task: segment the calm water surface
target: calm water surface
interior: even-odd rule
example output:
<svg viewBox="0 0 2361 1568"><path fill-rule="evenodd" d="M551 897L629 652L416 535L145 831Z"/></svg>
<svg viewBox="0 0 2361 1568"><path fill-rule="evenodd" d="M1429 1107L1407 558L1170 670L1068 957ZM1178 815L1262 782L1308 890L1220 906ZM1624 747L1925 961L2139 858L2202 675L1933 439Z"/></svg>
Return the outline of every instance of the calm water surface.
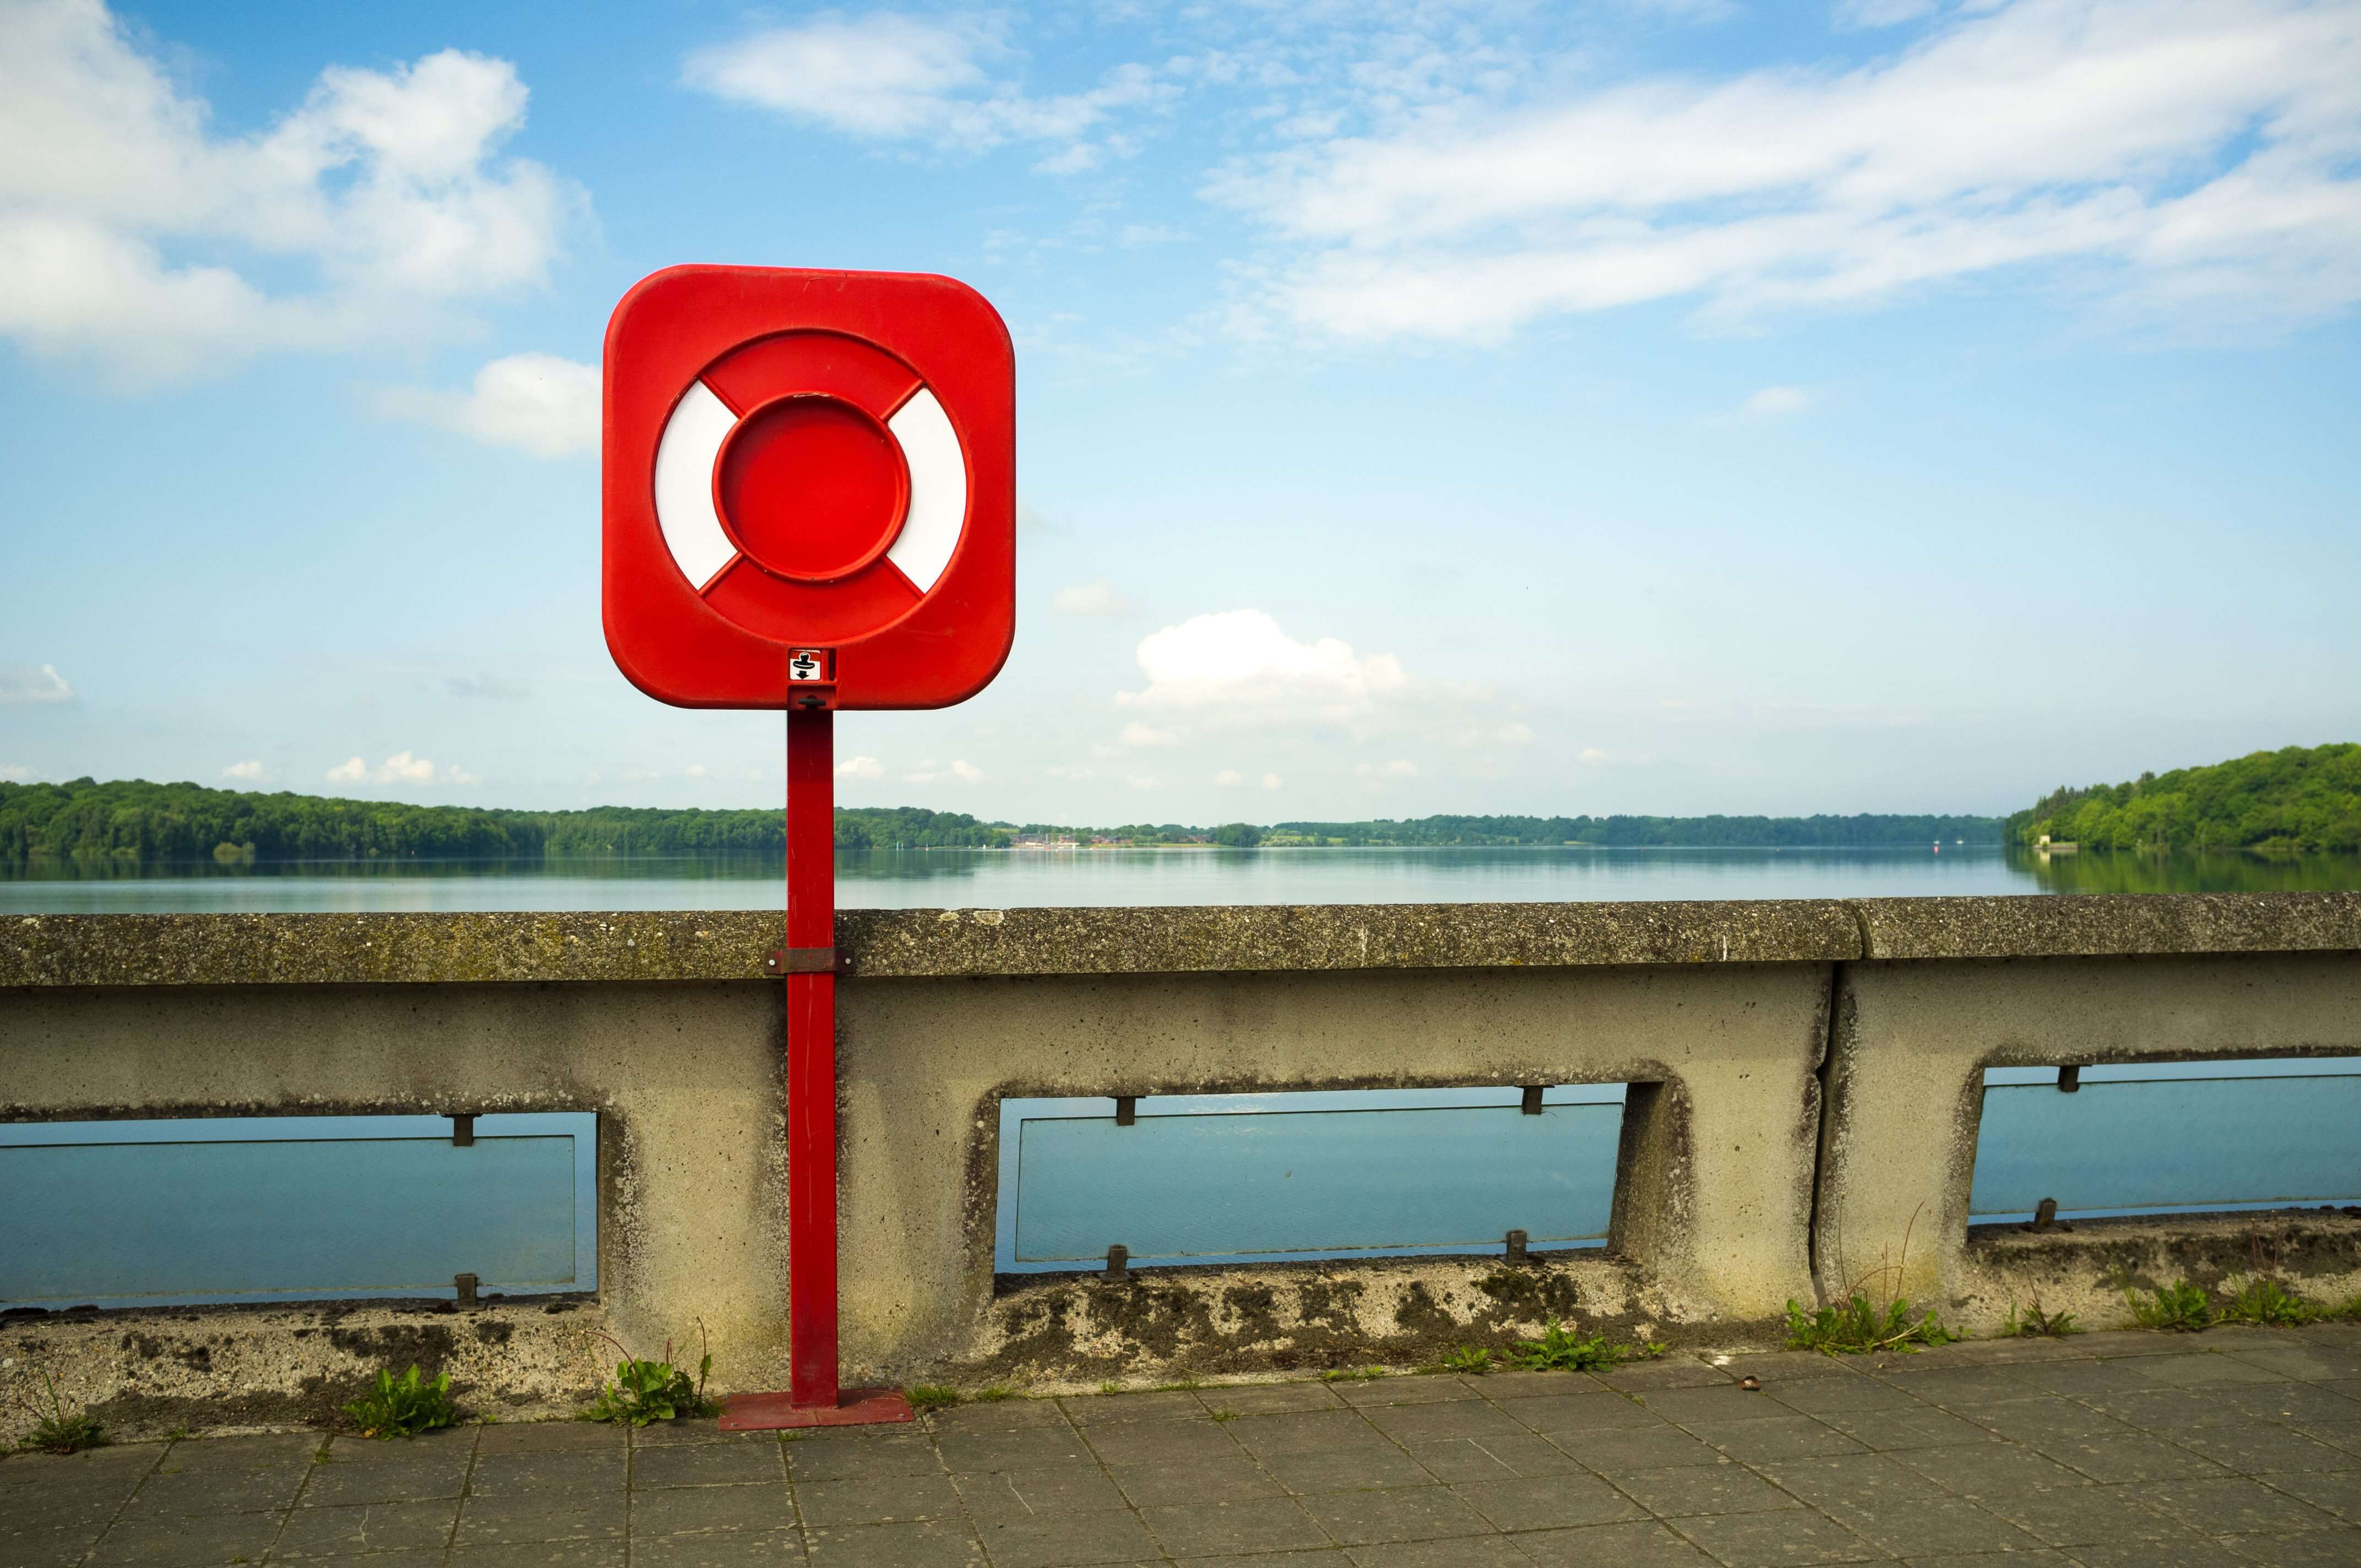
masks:
<svg viewBox="0 0 2361 1568"><path fill-rule="evenodd" d="M839 903L848 908L1788 898L2361 888L2361 856L2268 859L2235 853L2037 857L2023 850L1949 846L1904 849L1806 850L1509 848L1505 849L843 852L837 861ZM209 863L159 867L63 864L0 871L0 913L691 909L776 907L782 901L780 863L764 858L632 857L523 862L412 861L223 867Z"/></svg>

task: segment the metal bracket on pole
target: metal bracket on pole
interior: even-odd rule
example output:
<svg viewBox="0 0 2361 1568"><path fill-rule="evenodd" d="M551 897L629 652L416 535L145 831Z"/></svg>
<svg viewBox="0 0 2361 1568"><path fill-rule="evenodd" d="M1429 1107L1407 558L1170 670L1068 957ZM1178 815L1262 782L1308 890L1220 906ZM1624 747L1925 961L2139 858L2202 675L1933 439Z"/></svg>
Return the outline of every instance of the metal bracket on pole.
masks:
<svg viewBox="0 0 2361 1568"><path fill-rule="evenodd" d="M1126 1282L1128 1278L1128 1253L1126 1245L1115 1245L1108 1247L1103 1278L1110 1282Z"/></svg>
<svg viewBox="0 0 2361 1568"><path fill-rule="evenodd" d="M1528 1233L1522 1229L1510 1229L1505 1234L1505 1262L1519 1264L1530 1261L1528 1247Z"/></svg>
<svg viewBox="0 0 2361 1568"><path fill-rule="evenodd" d="M456 1295L456 1305L464 1307L478 1305L479 1277L472 1272L462 1272L455 1275L455 1288Z"/></svg>
<svg viewBox="0 0 2361 1568"><path fill-rule="evenodd" d="M1543 1087L1528 1085L1521 1088L1521 1113L1526 1115L1539 1115L1543 1113Z"/></svg>
<svg viewBox="0 0 2361 1568"><path fill-rule="evenodd" d="M1129 1126L1137 1124L1137 1096L1116 1096L1115 1123L1118 1126Z"/></svg>
<svg viewBox="0 0 2361 1568"><path fill-rule="evenodd" d="M766 975L776 976L807 973L836 973L841 965L835 948L831 947L817 948L789 948L774 949L765 955L764 967Z"/></svg>
<svg viewBox="0 0 2361 1568"><path fill-rule="evenodd" d="M2058 1083L2059 1091L2068 1093L2078 1092L2080 1088L2080 1065L2068 1065L2060 1067Z"/></svg>
<svg viewBox="0 0 2361 1568"><path fill-rule="evenodd" d="M453 1126L451 1142L454 1146L462 1147L472 1146L475 1142L475 1128L476 1115L472 1113L458 1113L451 1116Z"/></svg>

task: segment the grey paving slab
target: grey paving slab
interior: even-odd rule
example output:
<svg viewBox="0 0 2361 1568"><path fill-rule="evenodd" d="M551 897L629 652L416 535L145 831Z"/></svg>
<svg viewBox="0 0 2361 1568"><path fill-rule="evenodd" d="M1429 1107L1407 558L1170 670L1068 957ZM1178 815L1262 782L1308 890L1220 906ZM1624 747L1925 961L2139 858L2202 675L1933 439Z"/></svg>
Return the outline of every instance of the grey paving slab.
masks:
<svg viewBox="0 0 2361 1568"><path fill-rule="evenodd" d="M2273 1383L2285 1380L2285 1375L2241 1357L2202 1351L2191 1355L2150 1358L2136 1364L2137 1372L2156 1381L2183 1387L2216 1387L2224 1385Z"/></svg>
<svg viewBox="0 0 2361 1568"><path fill-rule="evenodd" d="M1039 1427L1001 1431L944 1434L936 1441L944 1464L953 1471L973 1473L1016 1470L1092 1462L1093 1453L1078 1431L1063 1423L1054 1427Z"/></svg>
<svg viewBox="0 0 2361 1568"><path fill-rule="evenodd" d="M1964 1497L1923 1498L1887 1506L1850 1507L1830 1510L1833 1517L1866 1541L1894 1556L2010 1552L2037 1549L2048 1543L1997 1514Z"/></svg>
<svg viewBox="0 0 2361 1568"><path fill-rule="evenodd" d="M1715 1560L1662 1523L1609 1524L1605 1525L1526 1534L1514 1538L1513 1545L1540 1568L1709 1568Z"/></svg>
<svg viewBox="0 0 2361 1568"><path fill-rule="evenodd" d="M1357 1408L1423 1404L1482 1398L1483 1395L1477 1382L1454 1376L1435 1375L1403 1378L1389 1377L1361 1382L1340 1383L1333 1386L1342 1403Z"/></svg>
<svg viewBox="0 0 2361 1568"><path fill-rule="evenodd" d="M2087 1476L2029 1449L2012 1444L1987 1444L1895 1451L1888 1457L1953 1494L1971 1497L2020 1494L2045 1487L2090 1486Z"/></svg>
<svg viewBox="0 0 2361 1568"><path fill-rule="evenodd" d="M928 1429L939 1435L958 1432L1005 1431L1067 1424L1068 1418L1057 1402L1048 1399L1011 1399L970 1404L935 1412L928 1419Z"/></svg>
<svg viewBox="0 0 2361 1568"><path fill-rule="evenodd" d="M502 1497L470 1497L463 1504L454 1544L457 1546L497 1545L624 1535L627 1496L619 1488L608 1492L553 1491Z"/></svg>
<svg viewBox="0 0 2361 1568"><path fill-rule="evenodd" d="M452 1551L446 1561L450 1568L625 1568L627 1549L623 1541L595 1538L546 1542L470 1546ZM380 1568L376 1559L361 1559L368 1568Z"/></svg>
<svg viewBox="0 0 2361 1568"><path fill-rule="evenodd" d="M939 1455L925 1433L897 1433L881 1436L872 1433L818 1436L784 1445L790 1475L796 1483L928 1475L944 1473Z"/></svg>
<svg viewBox="0 0 2361 1568"><path fill-rule="evenodd" d="M810 1563L829 1568L963 1568L986 1562L982 1545L965 1522L928 1520L840 1528L806 1529L806 1542Z"/></svg>
<svg viewBox="0 0 2361 1568"><path fill-rule="evenodd" d="M1466 1502L1439 1486L1317 1495L1301 1499L1307 1513L1333 1541L1346 1546L1492 1534L1491 1525Z"/></svg>
<svg viewBox="0 0 2361 1568"><path fill-rule="evenodd" d="M338 1460L313 1465L297 1500L304 1508L419 1501L457 1497L462 1493L468 1475L470 1454L462 1451L449 1455L401 1463L360 1463Z"/></svg>
<svg viewBox="0 0 2361 1568"><path fill-rule="evenodd" d="M1405 1452L1389 1447L1381 1450L1278 1454L1262 1459L1262 1467L1289 1492L1305 1496L1348 1491L1433 1486L1438 1479Z"/></svg>
<svg viewBox="0 0 2361 1568"><path fill-rule="evenodd" d="M2274 1385L2245 1386L2209 1390L2202 1397L2246 1418L2274 1420L2361 1420L2361 1403L2320 1386L2299 1382Z"/></svg>
<svg viewBox="0 0 2361 1568"><path fill-rule="evenodd" d="M632 1539L716 1530L773 1531L795 1527L797 1523L795 1503L785 1484L659 1489L631 1494L628 1530Z"/></svg>
<svg viewBox="0 0 2361 1568"><path fill-rule="evenodd" d="M1945 1408L1997 1403L2041 1396L2050 1391L2005 1366L1938 1366L1898 1369L1879 1375L1882 1380L1919 1399Z"/></svg>
<svg viewBox="0 0 2361 1568"><path fill-rule="evenodd" d="M2266 1486L2301 1499L2349 1524L2361 1525L2361 1469L2324 1474L2301 1473L2271 1475L2261 1478Z"/></svg>
<svg viewBox="0 0 2361 1568"><path fill-rule="evenodd" d="M1208 1411L1196 1391L1170 1390L1116 1396L1069 1398L1057 1401L1064 1415L1080 1425L1126 1423L1167 1420L1201 1420ZM1219 1390L1225 1398L1229 1390Z"/></svg>
<svg viewBox="0 0 2361 1568"><path fill-rule="evenodd" d="M104 1523L93 1528L26 1525L22 1530L0 1530L0 1560L23 1568L66 1568L83 1561L104 1528Z"/></svg>
<svg viewBox="0 0 2361 1568"><path fill-rule="evenodd" d="M1812 1512L1725 1514L1680 1518L1671 1521L1672 1528L1728 1568L1772 1568L1775 1565L1891 1561L1889 1554L1834 1520Z"/></svg>
<svg viewBox="0 0 2361 1568"><path fill-rule="evenodd" d="M1284 1488L1264 1467L1243 1454L1214 1456L1170 1464L1118 1467L1106 1473L1131 1506L1142 1508L1195 1503L1218 1503L1283 1495Z"/></svg>
<svg viewBox="0 0 2361 1568"><path fill-rule="evenodd" d="M2225 1476L2198 1479L2169 1479L2143 1486L2143 1501L2190 1528L2210 1535L2290 1531L2323 1528L2335 1524L2334 1517L2296 1497L2246 1476Z"/></svg>
<svg viewBox="0 0 2361 1568"><path fill-rule="evenodd" d="M2225 1474L2224 1469L2213 1462L2160 1438L2140 1434L2120 1435L2110 1433L2086 1437L2046 1439L2029 1444L2038 1452L2102 1482L2154 1481L2175 1478L2197 1478Z"/></svg>
<svg viewBox="0 0 2361 1568"><path fill-rule="evenodd" d="M105 1532L85 1560L100 1568L129 1568L133 1565L206 1565L260 1561L280 1530L280 1515L248 1513L188 1517L159 1515L119 1520Z"/></svg>
<svg viewBox="0 0 2361 1568"><path fill-rule="evenodd" d="M2002 1441L1990 1427L1920 1402L1909 1408L1828 1412L1816 1418L1871 1449L1883 1450L1940 1446Z"/></svg>
<svg viewBox="0 0 2361 1568"><path fill-rule="evenodd" d="M1645 1519L1646 1512L1629 1497L1603 1479L1582 1475L1459 1484L1449 1488L1499 1530L1515 1532Z"/></svg>
<svg viewBox="0 0 2361 1568"><path fill-rule="evenodd" d="M1340 1409L1320 1411L1291 1412L1241 1418L1224 1425L1229 1439L1246 1453L1267 1456L1279 1453L1329 1452L1354 1445L1382 1446L1387 1440L1367 1415L1356 1410Z"/></svg>
<svg viewBox="0 0 2361 1568"><path fill-rule="evenodd" d="M1609 1475L1687 1464L1727 1464L1728 1456L1702 1438L1666 1424L1649 1429L1563 1432L1551 1440L1554 1445L1591 1469Z"/></svg>
<svg viewBox="0 0 2361 1568"><path fill-rule="evenodd" d="M2271 1424L2240 1424L2205 1427L2158 1433L2235 1473L2248 1475L2278 1472L2345 1470L2353 1467L2356 1456L2285 1426Z"/></svg>
<svg viewBox="0 0 2361 1568"><path fill-rule="evenodd" d="M1565 1452L1532 1433L1513 1436L1457 1439L1405 1444L1408 1454L1434 1478L1446 1483L1533 1477L1584 1473L1586 1467Z"/></svg>
<svg viewBox="0 0 2361 1568"><path fill-rule="evenodd" d="M787 1474L783 1444L772 1442L760 1443L708 1443L658 1446L633 1450L630 1466L630 1484L634 1490L774 1483L784 1485Z"/></svg>
<svg viewBox="0 0 2361 1568"><path fill-rule="evenodd" d="M1727 1382L1709 1387L1648 1390L1633 1397L1653 1415L1694 1430L1708 1426L1759 1419L1765 1413L1760 1394L1744 1391L1735 1384Z"/></svg>
<svg viewBox="0 0 2361 1568"><path fill-rule="evenodd" d="M1609 1387L1626 1391L1641 1391L1694 1387L1710 1387L1734 1383L1740 1375L1690 1357L1674 1357L1660 1361L1636 1363L1593 1375L1598 1382Z"/></svg>
<svg viewBox="0 0 2361 1568"><path fill-rule="evenodd" d="M566 1453L620 1451L626 1447L631 1437L627 1427L584 1421L545 1421L482 1427L477 1446L478 1454Z"/></svg>
<svg viewBox="0 0 2361 1568"><path fill-rule="evenodd" d="M1741 1465L1728 1464L1714 1466L1686 1466L1616 1475L1614 1484L1660 1518L1792 1509L1801 1506L1794 1497Z"/></svg>
<svg viewBox="0 0 2361 1568"><path fill-rule="evenodd" d="M1472 1537L1440 1541L1368 1544L1347 1549L1345 1555L1356 1568L1528 1568L1532 1561L1509 1541L1499 1537Z"/></svg>
<svg viewBox="0 0 2361 1568"><path fill-rule="evenodd" d="M1789 1494L1815 1507L1830 1510L1848 1508L1884 1511L1927 1502L1953 1495L1894 1455L1869 1453L1852 1456L1825 1456L1765 1465L1762 1473Z"/></svg>
<svg viewBox="0 0 2361 1568"><path fill-rule="evenodd" d="M964 1518L959 1492L950 1474L873 1476L800 1484L796 1488L796 1498L807 1526L837 1526Z"/></svg>
<svg viewBox="0 0 2361 1568"><path fill-rule="evenodd" d="M2070 1555L2084 1568L2250 1568L2255 1560L2212 1538L2188 1532L2163 1539L2107 1543L2075 1548Z"/></svg>
<svg viewBox="0 0 2361 1568"><path fill-rule="evenodd" d="M979 1523L994 1519L1028 1518L1049 1513L1090 1512L1126 1508L1135 1505L1105 1470L1091 1464L957 1475L953 1477L969 1517ZM1265 1479L1262 1484L1270 1493L1277 1493L1276 1485Z"/></svg>
<svg viewBox="0 0 2361 1568"><path fill-rule="evenodd" d="M2275 1568L2351 1568L2361 1562L2361 1530L2343 1526L2335 1530L2283 1535L2227 1537L2222 1543L2252 1561L2268 1564Z"/></svg>
<svg viewBox="0 0 2361 1568"><path fill-rule="evenodd" d="M1075 1564L1122 1563L1162 1561L1163 1554L1139 1517L1128 1512L1112 1513L1060 1514L993 1520L980 1526L982 1541L995 1568L1063 1568Z"/></svg>
<svg viewBox="0 0 2361 1568"><path fill-rule="evenodd" d="M1204 1391L1203 1399L1207 1406L1226 1409L1242 1415L1338 1408L1343 1404L1327 1386L1317 1383L1284 1383L1280 1384L1234 1386Z"/></svg>
<svg viewBox="0 0 2361 1568"><path fill-rule="evenodd" d="M1571 1392L1596 1392L1605 1387L1586 1375L1554 1371L1544 1372L1502 1371L1485 1376L1474 1381L1487 1398L1496 1400L1517 1400L1524 1398L1564 1396Z"/></svg>
<svg viewBox="0 0 2361 1568"><path fill-rule="evenodd" d="M2147 1504L2145 1486L2091 1486L2048 1487L1985 1496L1978 1500L1990 1511L2049 1545L2070 1548L2129 1541L2169 1538L2180 1532L2180 1523Z"/></svg>
<svg viewBox="0 0 2361 1568"><path fill-rule="evenodd" d="M1528 1436L1532 1430L1500 1407L1484 1400L1467 1400L1363 1409L1362 1413L1369 1425L1399 1442L1409 1443L1451 1438Z"/></svg>
<svg viewBox="0 0 2361 1568"><path fill-rule="evenodd" d="M631 1568L794 1568L807 1560L801 1532L791 1530L673 1535L633 1540L630 1552ZM379 1568L374 1563L355 1568Z"/></svg>
<svg viewBox="0 0 2361 1568"><path fill-rule="evenodd" d="M500 1454L478 1456L467 1481L469 1495L476 1497L515 1497L556 1493L619 1491L624 1486L628 1471L628 1453L620 1447L600 1452Z"/></svg>
<svg viewBox="0 0 2361 1568"><path fill-rule="evenodd" d="M1785 1382L1766 1382L1763 1393L1765 1398L1799 1412L1811 1415L1918 1409L1923 1403L1905 1389L1865 1376L1851 1376L1841 1378L1812 1378Z"/></svg>
<svg viewBox="0 0 2361 1568"><path fill-rule="evenodd" d="M1330 1546L1333 1542L1298 1499L1283 1497L1246 1497L1231 1501L1149 1507L1142 1510L1148 1530L1170 1555L1179 1558ZM996 1560L1000 1554L991 1537L986 1536Z"/></svg>
<svg viewBox="0 0 2361 1568"><path fill-rule="evenodd" d="M424 1501L393 1502L298 1509L288 1519L270 1550L273 1560L294 1558L325 1558L396 1550L439 1552L449 1545L461 1506L455 1497Z"/></svg>
<svg viewBox="0 0 2361 1568"><path fill-rule="evenodd" d="M1665 1419L1622 1394L1602 1389L1588 1393L1521 1398L1504 1406L1522 1425L1552 1438L1569 1431L1659 1428L1667 1424Z"/></svg>
<svg viewBox="0 0 2361 1568"><path fill-rule="evenodd" d="M1730 1422L1696 1429L1706 1442L1729 1457L1751 1464L1775 1463L1797 1458L1867 1452L1864 1443L1812 1417L1798 1414Z"/></svg>
<svg viewBox="0 0 2361 1568"><path fill-rule="evenodd" d="M1160 1464L1238 1453L1241 1439L1233 1436L1230 1430L1246 1422L1215 1423L1201 1413L1195 1420L1129 1423L1096 1423L1083 1429L1082 1435L1100 1461L1110 1465Z"/></svg>

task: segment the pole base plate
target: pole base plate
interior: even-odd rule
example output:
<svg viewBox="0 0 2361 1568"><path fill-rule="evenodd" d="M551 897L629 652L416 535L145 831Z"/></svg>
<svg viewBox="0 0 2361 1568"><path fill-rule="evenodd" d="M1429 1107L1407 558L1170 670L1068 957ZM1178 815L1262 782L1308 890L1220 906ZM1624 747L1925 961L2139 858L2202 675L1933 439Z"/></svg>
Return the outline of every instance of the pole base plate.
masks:
<svg viewBox="0 0 2361 1568"><path fill-rule="evenodd" d="M915 1414L906 1396L895 1390L885 1388L843 1389L836 1405L796 1407L788 1392L753 1392L727 1396L719 1426L726 1431L784 1430L800 1428L849 1426L913 1421Z"/></svg>

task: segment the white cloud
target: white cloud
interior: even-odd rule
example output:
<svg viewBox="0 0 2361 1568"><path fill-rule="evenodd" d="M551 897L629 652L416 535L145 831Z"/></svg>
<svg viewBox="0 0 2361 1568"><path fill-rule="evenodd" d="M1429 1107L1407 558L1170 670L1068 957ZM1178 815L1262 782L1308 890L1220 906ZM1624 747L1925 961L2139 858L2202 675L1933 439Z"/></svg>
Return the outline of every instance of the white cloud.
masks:
<svg viewBox="0 0 2361 1568"><path fill-rule="evenodd" d="M1597 748L1586 747L1581 749L1577 755L1577 760L1583 764L1588 766L1604 766L1613 760L1607 751Z"/></svg>
<svg viewBox="0 0 2361 1568"><path fill-rule="evenodd" d="M1235 787L1243 785L1245 782L1243 774L1235 770L1222 770L1213 776L1213 782L1216 785L1224 787Z"/></svg>
<svg viewBox="0 0 2361 1568"><path fill-rule="evenodd" d="M133 383L217 373L253 353L338 348L451 325L455 305L540 282L582 197L539 163L495 156L523 120L528 92L509 62L449 49L385 71L328 66L302 103L257 133L220 137L207 127L209 109L137 48L99 0L20 0L0 7L0 333L43 355L88 354Z"/></svg>
<svg viewBox="0 0 2361 1568"><path fill-rule="evenodd" d="M1803 389L1790 386L1769 386L1757 390L1746 399L1741 408L1741 417L1748 421L1759 422L1799 413L1810 406L1813 400L1811 394Z"/></svg>
<svg viewBox="0 0 2361 1568"><path fill-rule="evenodd" d="M1938 8L1937 0L1839 0L1832 16L1835 25L1842 28L1882 28L1932 15Z"/></svg>
<svg viewBox="0 0 2361 1568"><path fill-rule="evenodd" d="M325 781L336 784L413 784L430 785L439 782L461 784L479 784L480 779L454 765L439 769L436 764L406 750L390 756L373 770L357 755L326 771Z"/></svg>
<svg viewBox="0 0 2361 1568"><path fill-rule="evenodd" d="M600 368L541 353L523 353L492 360L477 371L470 391L461 392L416 388L384 388L372 394L372 405L381 416L426 423L489 444L512 447L540 457L564 457L593 449L599 437L601 412Z"/></svg>
<svg viewBox="0 0 2361 1568"><path fill-rule="evenodd" d="M33 777L33 770L21 764L0 764L0 781L17 783L27 782Z"/></svg>
<svg viewBox="0 0 2361 1568"><path fill-rule="evenodd" d="M76 695L67 681L58 673L53 664L0 664L0 707L38 705L73 700Z"/></svg>
<svg viewBox="0 0 2361 1568"><path fill-rule="evenodd" d="M880 760L873 756L859 755L835 764L834 776L840 779L873 780L883 777L884 770Z"/></svg>
<svg viewBox="0 0 2361 1568"><path fill-rule="evenodd" d="M1275 791L1281 787L1284 782L1281 776L1274 773L1265 773L1259 780L1260 787L1267 791Z"/></svg>
<svg viewBox="0 0 2361 1568"><path fill-rule="evenodd" d="M1120 737L1123 744L1135 747L1166 747L1179 744L1180 737L1174 731L1159 729L1134 719L1125 725Z"/></svg>
<svg viewBox="0 0 2361 1568"><path fill-rule="evenodd" d="M1789 67L1635 79L1543 105L1501 109L1444 103L1369 136L1339 137L1223 172L1206 193L1262 221L1283 247L1257 310L1338 337L1498 341L1535 318L1656 300L1696 299L1713 319L1743 319L1786 308L1877 302L1916 288L2039 267L2138 306L2290 320L2344 310L2361 299L2361 32L2351 0L1993 0L1950 14L1912 45L1853 69Z"/></svg>
<svg viewBox="0 0 2361 1568"><path fill-rule="evenodd" d="M265 775L264 764L258 760L248 760L233 763L223 768L220 776L225 779L244 781L255 781L262 779Z"/></svg>
<svg viewBox="0 0 2361 1568"><path fill-rule="evenodd" d="M921 784L948 780L962 783L977 783L985 776L983 771L962 759L955 759L946 767L939 766L930 759L919 764L917 769L906 773L901 776L906 782Z"/></svg>
<svg viewBox="0 0 2361 1568"><path fill-rule="evenodd" d="M1138 607L1105 578L1098 578L1058 589L1052 597L1052 608L1057 613L1085 618L1114 618L1136 613Z"/></svg>
<svg viewBox="0 0 2361 1568"><path fill-rule="evenodd" d="M1036 98L985 69L1011 53L992 27L982 21L879 14L855 18L829 16L764 30L687 55L682 70L686 84L716 96L867 140L928 142L948 150L976 152L1012 141L1049 141L1067 144L1036 166L1047 173L1079 172L1094 166L1106 152L1127 150L1121 137L1096 147L1082 139L1116 112L1170 101L1180 90L1139 64L1118 65L1086 92Z"/></svg>
<svg viewBox="0 0 2361 1568"><path fill-rule="evenodd" d="M1136 661L1149 679L1146 689L1116 694L1119 705L1202 713L1217 720L1292 722L1307 719L1345 722L1371 712L1378 698L1401 689L1406 680L1400 661L1391 654L1357 655L1348 643L1330 637L1305 643L1288 635L1269 614L1257 609L1199 615L1146 637L1138 645Z"/></svg>
<svg viewBox="0 0 2361 1568"><path fill-rule="evenodd" d="M1499 727L1492 731L1491 738L1500 743L1521 746L1531 743L1535 738L1535 731L1529 726L1521 722L1511 722Z"/></svg>

